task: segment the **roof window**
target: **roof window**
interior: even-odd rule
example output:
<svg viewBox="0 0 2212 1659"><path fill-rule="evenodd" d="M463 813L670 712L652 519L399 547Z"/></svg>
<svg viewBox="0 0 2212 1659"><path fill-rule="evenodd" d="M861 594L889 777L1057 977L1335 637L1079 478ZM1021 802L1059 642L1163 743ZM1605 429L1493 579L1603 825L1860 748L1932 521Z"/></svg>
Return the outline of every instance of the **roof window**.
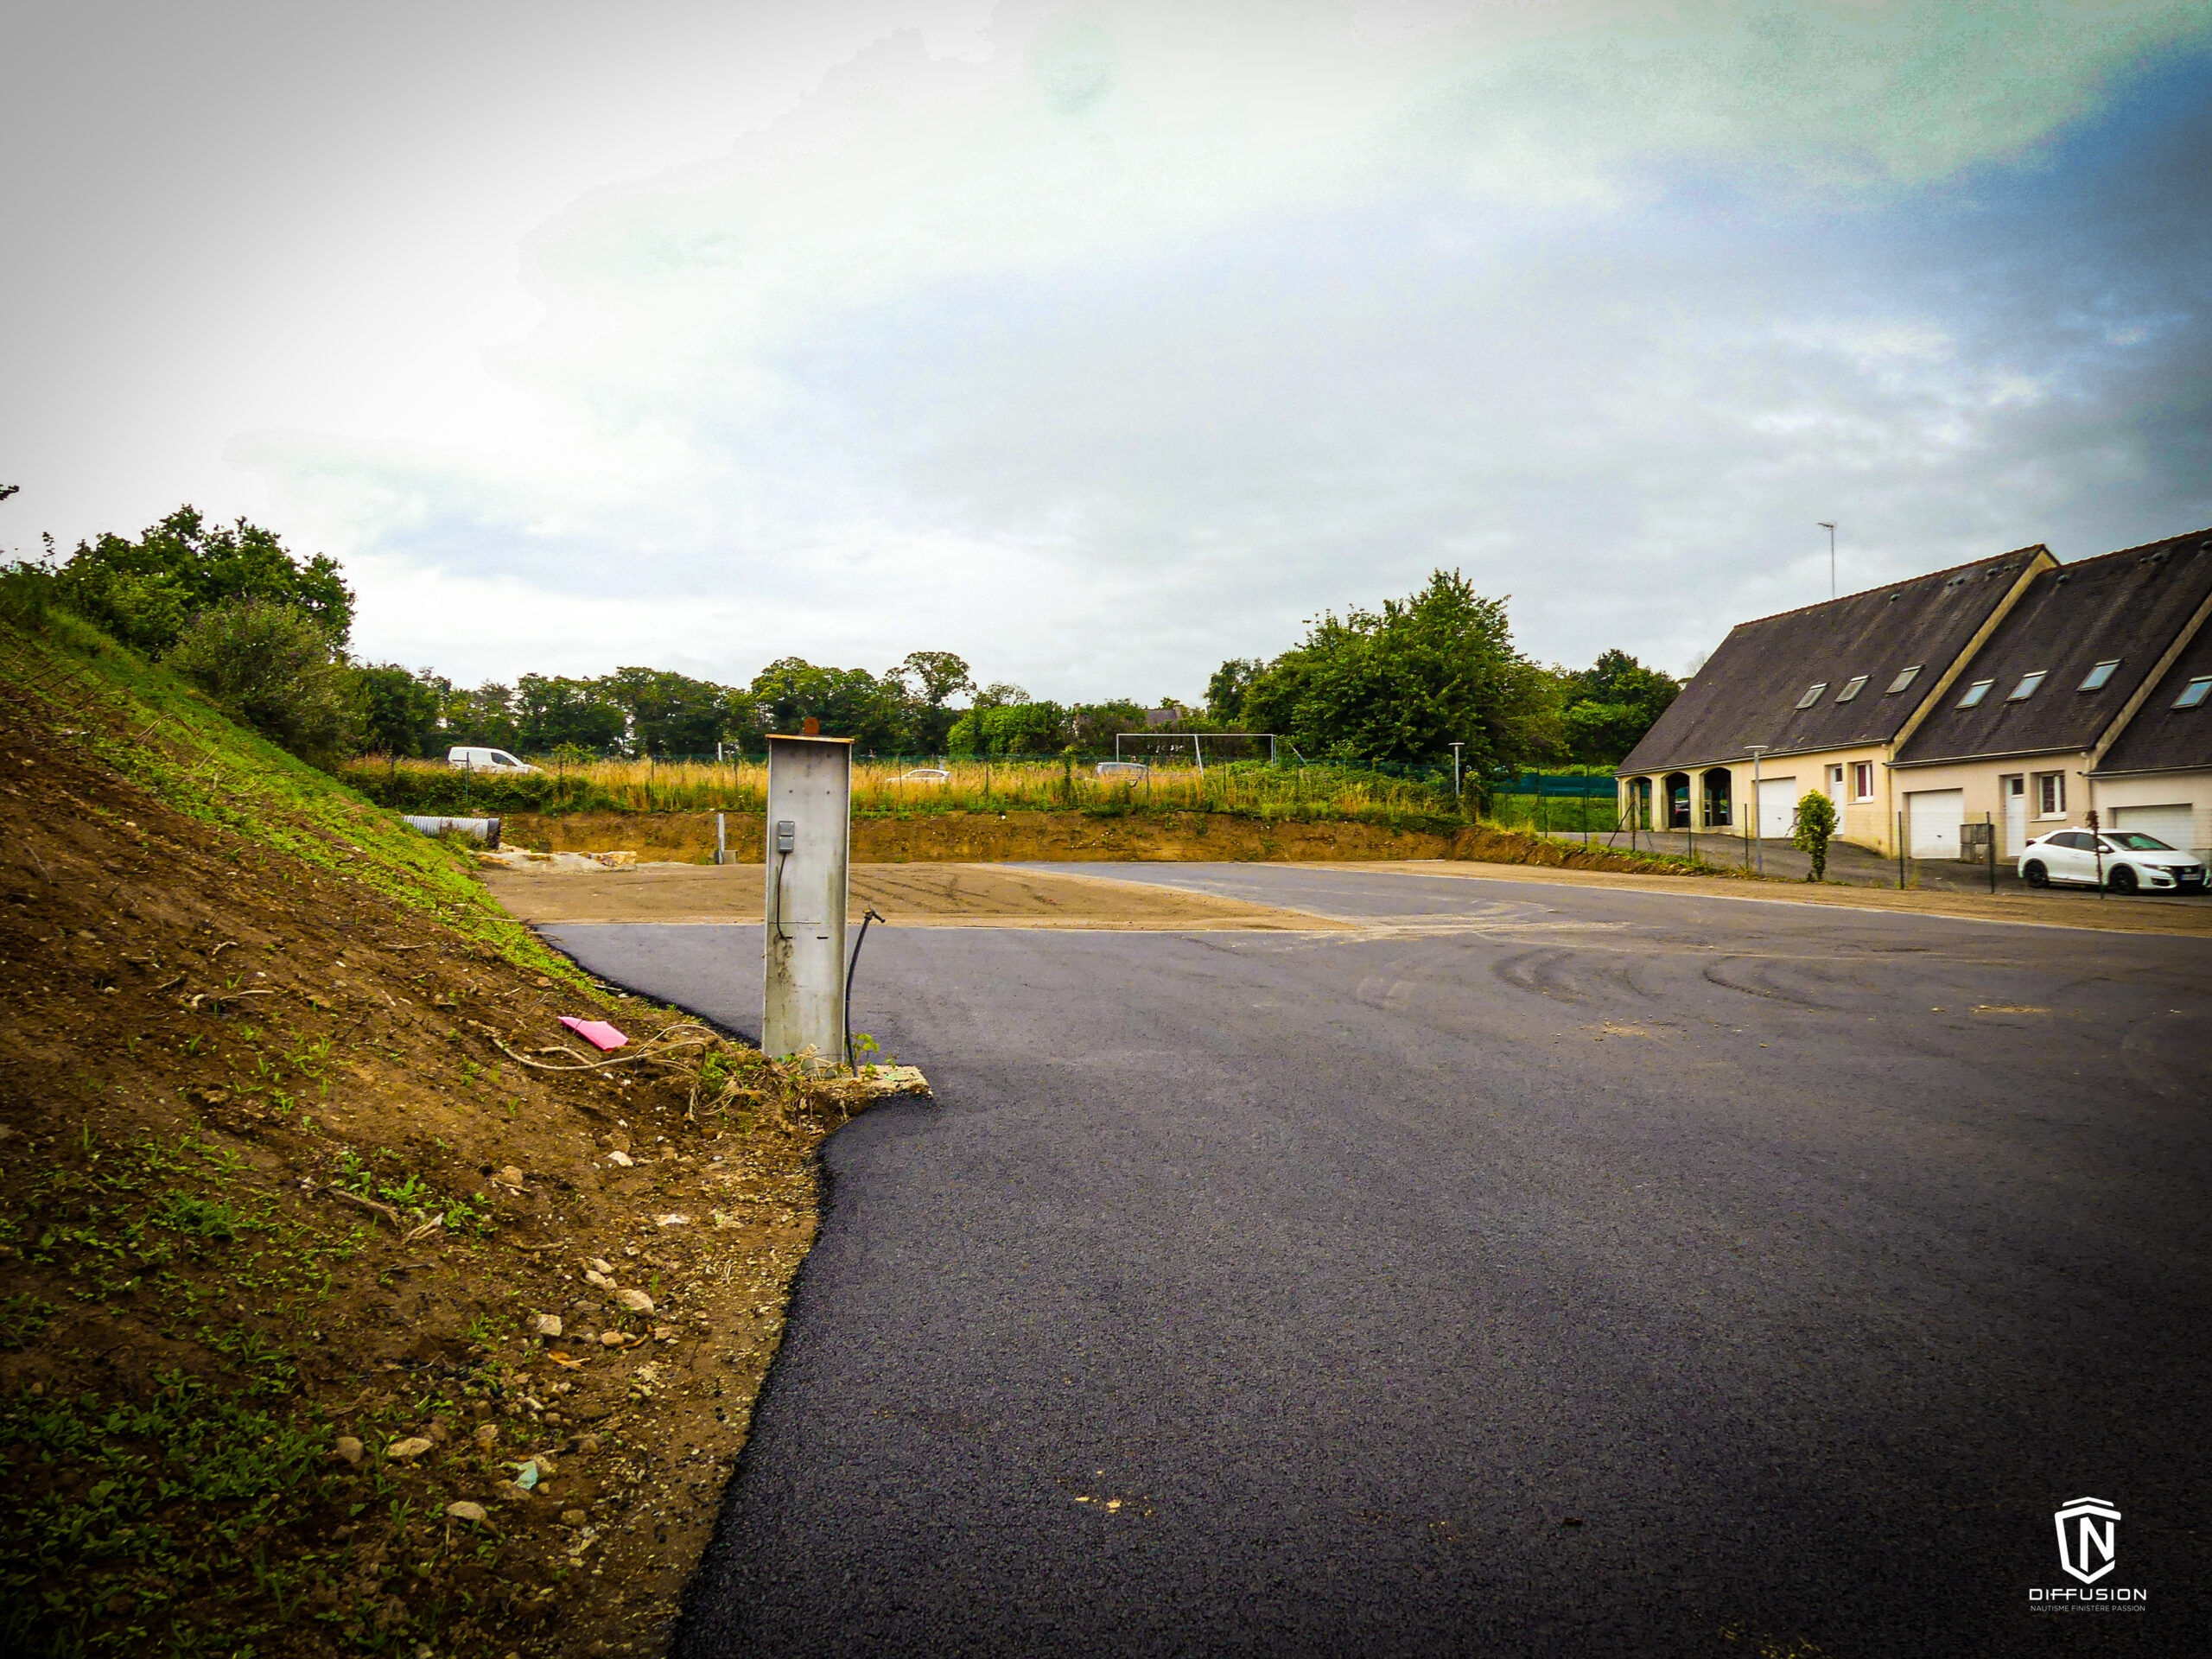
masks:
<svg viewBox="0 0 2212 1659"><path fill-rule="evenodd" d="M1913 665L1902 670L1888 686L1885 695L1891 695L1904 691L1910 685L1919 671L1921 665Z"/></svg>
<svg viewBox="0 0 2212 1659"><path fill-rule="evenodd" d="M2099 662L2093 666L2077 688L2081 691L2093 691L2102 688L2111 678L2120 664L2120 659L2110 659Z"/></svg>
<svg viewBox="0 0 2212 1659"><path fill-rule="evenodd" d="M1971 709L1980 705L1993 685L1993 680L1983 679L1972 683L1956 706L1961 709Z"/></svg>
<svg viewBox="0 0 2212 1659"><path fill-rule="evenodd" d="M2031 696L2047 676L2048 671L2037 670L2024 674L2008 697L2006 701L2023 701Z"/></svg>
<svg viewBox="0 0 2212 1659"><path fill-rule="evenodd" d="M1853 700L1866 683L1869 677L1862 675L1852 678L1837 696L1836 702L1840 703Z"/></svg>
<svg viewBox="0 0 2212 1659"><path fill-rule="evenodd" d="M1827 683L1820 683L1811 685L1795 706L1800 710L1809 708L1816 702L1827 690Z"/></svg>
<svg viewBox="0 0 2212 1659"><path fill-rule="evenodd" d="M2173 705L2177 709L2194 709L2204 703L2212 693L2212 675L2194 677L2185 685Z"/></svg>

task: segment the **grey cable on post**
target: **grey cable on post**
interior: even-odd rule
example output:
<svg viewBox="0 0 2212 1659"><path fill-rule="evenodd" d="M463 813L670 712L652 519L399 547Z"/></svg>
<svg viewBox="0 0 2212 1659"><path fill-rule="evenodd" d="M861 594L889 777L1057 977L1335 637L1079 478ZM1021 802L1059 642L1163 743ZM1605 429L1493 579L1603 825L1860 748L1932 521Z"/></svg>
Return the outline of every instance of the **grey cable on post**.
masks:
<svg viewBox="0 0 2212 1659"><path fill-rule="evenodd" d="M877 922L890 927L872 908L861 912L861 937L852 942L852 958L845 966L845 1071L857 1071L852 1061L852 977L855 969L861 966L861 947L868 943L868 925Z"/></svg>

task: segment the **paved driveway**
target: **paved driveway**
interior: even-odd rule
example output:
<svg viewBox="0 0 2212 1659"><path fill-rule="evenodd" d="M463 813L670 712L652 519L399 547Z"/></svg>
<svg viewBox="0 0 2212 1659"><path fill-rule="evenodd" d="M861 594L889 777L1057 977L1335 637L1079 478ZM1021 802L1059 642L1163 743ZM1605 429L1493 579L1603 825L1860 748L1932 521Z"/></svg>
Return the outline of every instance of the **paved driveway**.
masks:
<svg viewBox="0 0 2212 1659"><path fill-rule="evenodd" d="M829 1210L683 1636L684 1654L1892 1655L2207 1651L2207 1354L2212 1354L2212 950L2201 942L1446 877L1185 864L1118 873L1367 919L1351 935L1093 934L952 929L870 934L855 1021L933 1077L939 1103L880 1107L830 1141ZM599 972L755 1029L758 930L695 926L554 929ZM2034 1615L2029 1589L2060 1584L2052 1511L2086 1494L2120 1508L2119 1567L2099 1582L2148 1591L2145 1612Z"/></svg>

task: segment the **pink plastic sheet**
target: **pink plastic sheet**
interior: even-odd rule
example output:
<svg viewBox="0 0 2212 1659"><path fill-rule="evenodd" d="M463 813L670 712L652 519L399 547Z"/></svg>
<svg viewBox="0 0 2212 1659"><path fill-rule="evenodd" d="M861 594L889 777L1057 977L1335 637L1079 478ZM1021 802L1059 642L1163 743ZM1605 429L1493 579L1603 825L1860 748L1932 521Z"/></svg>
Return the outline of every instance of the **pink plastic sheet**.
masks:
<svg viewBox="0 0 2212 1659"><path fill-rule="evenodd" d="M610 1051L626 1046L628 1040L626 1035L612 1025L604 1021L585 1020L571 1016L561 1016L559 1022L578 1033L601 1051Z"/></svg>

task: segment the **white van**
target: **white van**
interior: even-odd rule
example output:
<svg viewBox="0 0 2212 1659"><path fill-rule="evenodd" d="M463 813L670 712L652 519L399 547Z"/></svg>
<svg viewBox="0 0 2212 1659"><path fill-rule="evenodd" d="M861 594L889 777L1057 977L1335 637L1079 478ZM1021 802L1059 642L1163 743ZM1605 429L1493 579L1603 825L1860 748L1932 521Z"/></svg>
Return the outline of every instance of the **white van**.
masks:
<svg viewBox="0 0 2212 1659"><path fill-rule="evenodd" d="M486 747L454 747L448 749L448 759L449 766L456 769L492 771L512 772L534 772L540 770L501 750Z"/></svg>

